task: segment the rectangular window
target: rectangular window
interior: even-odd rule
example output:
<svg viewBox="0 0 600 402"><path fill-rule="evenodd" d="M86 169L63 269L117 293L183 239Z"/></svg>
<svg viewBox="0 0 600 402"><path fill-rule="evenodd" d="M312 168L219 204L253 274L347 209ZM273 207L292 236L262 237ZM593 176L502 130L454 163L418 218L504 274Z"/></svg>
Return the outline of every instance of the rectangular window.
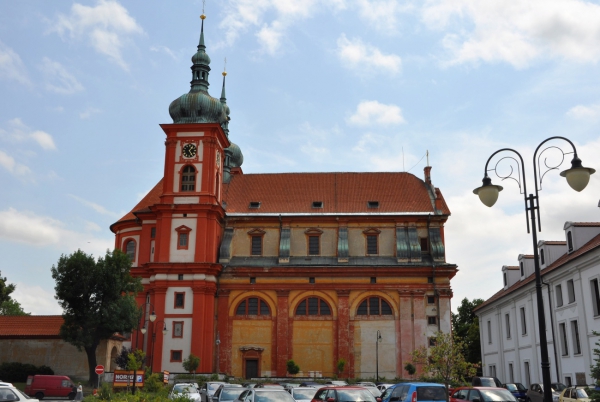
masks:
<svg viewBox="0 0 600 402"><path fill-rule="evenodd" d="M544 249L540 249L540 256L541 264L544 265L545 265L545 262Z"/></svg>
<svg viewBox="0 0 600 402"><path fill-rule="evenodd" d="M427 296L427 303L430 304L435 304L435 296Z"/></svg>
<svg viewBox="0 0 600 402"><path fill-rule="evenodd" d="M594 279L589 283L591 284L592 302L593 306L594 316L599 316L600 314L600 291L599 286L598 279Z"/></svg>
<svg viewBox="0 0 600 402"><path fill-rule="evenodd" d="M520 262L520 269L521 277L525 276L524 275L524 266L523 262Z"/></svg>
<svg viewBox="0 0 600 402"><path fill-rule="evenodd" d="M510 383L514 383L514 375L513 364L511 363L509 363L509 377Z"/></svg>
<svg viewBox="0 0 600 402"><path fill-rule="evenodd" d="M507 277L506 273L503 273L503 282L505 288L507 285Z"/></svg>
<svg viewBox="0 0 600 402"><path fill-rule="evenodd" d="M556 301L557 307L561 307L563 304L562 287L561 285L557 285L555 289L556 289Z"/></svg>
<svg viewBox="0 0 600 402"><path fill-rule="evenodd" d="M520 309L521 323L521 329L522 335L526 335L527 333L526 316L524 307L521 307Z"/></svg>
<svg viewBox="0 0 600 402"><path fill-rule="evenodd" d="M174 308L184 308L185 300L185 293L177 293L176 291L174 301Z"/></svg>
<svg viewBox="0 0 600 402"><path fill-rule="evenodd" d="M496 377L496 366L494 365L490 365L489 368L489 373L490 377Z"/></svg>
<svg viewBox="0 0 600 402"><path fill-rule="evenodd" d="M156 227L152 227L151 230L151 239L154 239L156 235Z"/></svg>
<svg viewBox="0 0 600 402"><path fill-rule="evenodd" d="M437 323L437 317L435 316L428 316L428 325L436 325Z"/></svg>
<svg viewBox="0 0 600 402"><path fill-rule="evenodd" d="M488 343L491 344L492 342L492 334L491 325L491 321L487 321Z"/></svg>
<svg viewBox="0 0 600 402"><path fill-rule="evenodd" d="M261 256L262 254L262 241L263 237L261 236L252 236L251 253L252 256Z"/></svg>
<svg viewBox="0 0 600 402"><path fill-rule="evenodd" d="M367 235L367 254L370 255L377 255L378 253L378 236L376 235Z"/></svg>
<svg viewBox="0 0 600 402"><path fill-rule="evenodd" d="M574 355L578 355L581 354L580 335L579 337L578 321L574 320L575 321L571 321L571 325L573 344L573 349Z"/></svg>
<svg viewBox="0 0 600 402"><path fill-rule="evenodd" d="M309 255L314 256L312 255L316 256L320 255L320 236L308 236L309 250Z"/></svg>
<svg viewBox="0 0 600 402"><path fill-rule="evenodd" d="M561 323L559 324L560 342L561 340L562 354L564 356L568 356L568 345L566 328L566 324L565 323Z"/></svg>
<svg viewBox="0 0 600 402"><path fill-rule="evenodd" d="M506 336L508 340L509 339L511 338L510 318L510 316L509 314L505 314L506 335Z"/></svg>
<svg viewBox="0 0 600 402"><path fill-rule="evenodd" d="M170 361L173 362L182 362L182 351L180 350L171 350L170 353Z"/></svg>
<svg viewBox="0 0 600 402"><path fill-rule="evenodd" d="M526 382L525 386L528 387L531 385L530 368L529 362L527 361L525 362L524 363L524 369Z"/></svg>
<svg viewBox="0 0 600 402"><path fill-rule="evenodd" d="M183 336L183 324L185 324L181 321L174 321L173 324L172 337L175 338L182 338Z"/></svg>
<svg viewBox="0 0 600 402"><path fill-rule="evenodd" d="M572 385L572 380L570 376L565 376L565 383L567 387L571 387Z"/></svg>
<svg viewBox="0 0 600 402"><path fill-rule="evenodd" d="M568 280L567 282L568 302L569 304L575 302L574 282L572 281L574 280Z"/></svg>
<svg viewBox="0 0 600 402"><path fill-rule="evenodd" d="M178 249L188 249L188 233L178 233Z"/></svg>
<svg viewBox="0 0 600 402"><path fill-rule="evenodd" d="M428 254L429 252L429 242L428 238L420 238L421 253L424 254Z"/></svg>

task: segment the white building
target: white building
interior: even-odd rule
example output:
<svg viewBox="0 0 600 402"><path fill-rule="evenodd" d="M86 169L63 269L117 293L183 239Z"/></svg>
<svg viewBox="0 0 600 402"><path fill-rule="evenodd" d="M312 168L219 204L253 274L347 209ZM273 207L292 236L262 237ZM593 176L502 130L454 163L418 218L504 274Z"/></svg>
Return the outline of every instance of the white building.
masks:
<svg viewBox="0 0 600 402"><path fill-rule="evenodd" d="M538 249L543 286L543 294L546 323L546 333L552 381L581 385L594 383L590 375L590 367L593 363L593 349L598 338L593 335L593 331L600 331L600 222L590 223L566 222L564 226L565 241L538 241ZM504 287L475 310L479 320L482 357L482 367L484 375L495 376L504 382L522 382L527 388L532 383L542 383L540 346L538 326L534 264L533 255L518 255L518 266L502 266Z"/></svg>

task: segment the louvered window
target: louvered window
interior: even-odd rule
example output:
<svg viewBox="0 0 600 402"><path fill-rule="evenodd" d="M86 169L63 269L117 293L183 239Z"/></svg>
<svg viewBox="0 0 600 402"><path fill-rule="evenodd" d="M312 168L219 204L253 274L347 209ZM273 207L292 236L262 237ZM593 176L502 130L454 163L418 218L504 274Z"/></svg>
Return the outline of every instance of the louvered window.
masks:
<svg viewBox="0 0 600 402"><path fill-rule="evenodd" d="M382 315L391 315L393 314L391 306L384 299L377 297L371 297L364 300L359 306L357 311L357 315L381 316Z"/></svg>
<svg viewBox="0 0 600 402"><path fill-rule="evenodd" d="M252 238L251 255L256 256L261 256L262 254L262 236L252 236Z"/></svg>
<svg viewBox="0 0 600 402"><path fill-rule="evenodd" d="M329 305L323 300L319 298L315 297L311 297L301 301L298 305L296 309L296 315L301 316L311 315L315 316L322 315L331 315L331 311Z"/></svg>
<svg viewBox="0 0 600 402"><path fill-rule="evenodd" d="M320 255L320 236L308 236L309 244L309 255L316 255L314 256Z"/></svg>
<svg viewBox="0 0 600 402"><path fill-rule="evenodd" d="M372 255L377 255L378 253L378 236L376 235L367 235L367 254Z"/></svg>
<svg viewBox="0 0 600 402"><path fill-rule="evenodd" d="M188 192L195 191L195 179L196 171L193 166L186 166L183 170L181 182L181 192Z"/></svg>
<svg viewBox="0 0 600 402"><path fill-rule="evenodd" d="M270 311L269 307L267 303L261 299L255 297L251 297L241 301L236 310L236 315L250 315L254 316L258 315L262 316L266 316L270 315Z"/></svg>

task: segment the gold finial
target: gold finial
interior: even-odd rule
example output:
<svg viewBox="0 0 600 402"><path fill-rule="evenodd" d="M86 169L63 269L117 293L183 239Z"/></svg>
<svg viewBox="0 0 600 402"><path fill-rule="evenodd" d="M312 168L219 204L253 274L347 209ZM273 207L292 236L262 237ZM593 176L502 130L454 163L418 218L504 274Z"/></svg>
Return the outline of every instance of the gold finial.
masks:
<svg viewBox="0 0 600 402"><path fill-rule="evenodd" d="M227 74L226 69L226 65L227 61L225 56L224 61L224 69L222 73L223 76L225 77Z"/></svg>
<svg viewBox="0 0 600 402"><path fill-rule="evenodd" d="M206 17L203 13L200 17L200 19L204 20Z"/></svg>

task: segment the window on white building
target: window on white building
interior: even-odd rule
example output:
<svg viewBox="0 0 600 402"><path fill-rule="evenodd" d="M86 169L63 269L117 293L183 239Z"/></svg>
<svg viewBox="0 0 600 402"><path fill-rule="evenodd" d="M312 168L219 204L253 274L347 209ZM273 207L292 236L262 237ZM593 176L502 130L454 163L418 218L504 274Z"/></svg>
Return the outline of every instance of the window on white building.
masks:
<svg viewBox="0 0 600 402"><path fill-rule="evenodd" d="M568 356L568 345L566 328L566 324L564 323L560 323L559 325L559 329L560 339L562 351L562 356Z"/></svg>
<svg viewBox="0 0 600 402"><path fill-rule="evenodd" d="M524 275L524 266L523 262L520 262L520 269L521 277L525 276Z"/></svg>
<svg viewBox="0 0 600 402"><path fill-rule="evenodd" d="M490 377L496 377L496 366L494 365L490 365L489 368L489 373Z"/></svg>
<svg viewBox="0 0 600 402"><path fill-rule="evenodd" d="M594 316L599 316L600 314L600 291L599 286L598 279L594 279L589 283L591 284L592 302L594 314Z"/></svg>
<svg viewBox="0 0 600 402"><path fill-rule="evenodd" d="M572 385L572 380L570 376L565 376L565 383L567 387L571 387Z"/></svg>
<svg viewBox="0 0 600 402"><path fill-rule="evenodd" d="M509 314L505 314L505 318L506 334L507 339L510 339L511 337L510 317L510 315Z"/></svg>
<svg viewBox="0 0 600 402"><path fill-rule="evenodd" d="M542 265L545 265L545 262L544 249L540 249L540 260Z"/></svg>
<svg viewBox="0 0 600 402"><path fill-rule="evenodd" d="M507 285L507 274L505 273L503 273L503 279L504 287L508 286Z"/></svg>
<svg viewBox="0 0 600 402"><path fill-rule="evenodd" d="M557 285L555 288L556 292L556 301L557 307L561 307L563 304L562 287L561 285Z"/></svg>
<svg viewBox="0 0 600 402"><path fill-rule="evenodd" d="M581 354L580 335L579 337L578 321L574 320L575 321L571 321L572 338L573 342L573 351L574 355L578 355Z"/></svg>
<svg viewBox="0 0 600 402"><path fill-rule="evenodd" d="M492 342L491 322L491 321L488 320L487 322L488 336L488 343L491 344Z"/></svg>
<svg viewBox="0 0 600 402"><path fill-rule="evenodd" d="M568 250L569 252L573 251L573 247L572 234L570 230L568 233L567 231L567 236Z"/></svg>
<svg viewBox="0 0 600 402"><path fill-rule="evenodd" d="M568 280L567 282L568 302L569 304L575 302L575 298L574 285L573 280Z"/></svg>
<svg viewBox="0 0 600 402"><path fill-rule="evenodd" d="M524 364L524 370L526 383L525 386L528 387L531 385L530 368L530 366L528 361L525 361Z"/></svg>
<svg viewBox="0 0 600 402"><path fill-rule="evenodd" d="M509 377L510 383L514 383L514 376L513 363L509 363Z"/></svg>
<svg viewBox="0 0 600 402"><path fill-rule="evenodd" d="M522 335L526 335L527 333L526 317L525 312L525 307L521 307L520 309L521 323L521 331Z"/></svg>

